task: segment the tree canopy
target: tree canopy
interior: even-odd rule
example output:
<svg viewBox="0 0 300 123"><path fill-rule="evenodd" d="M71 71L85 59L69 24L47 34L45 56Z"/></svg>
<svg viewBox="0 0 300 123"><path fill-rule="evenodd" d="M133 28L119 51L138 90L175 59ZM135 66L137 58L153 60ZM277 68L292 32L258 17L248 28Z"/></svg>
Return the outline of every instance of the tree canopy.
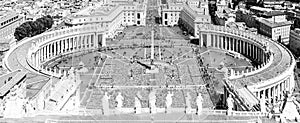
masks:
<svg viewBox="0 0 300 123"><path fill-rule="evenodd" d="M48 15L41 18L39 18L35 21L28 21L22 24L18 27L15 30L14 35L17 40L18 41L19 41L26 37L31 37L42 33L46 31L46 30L51 28L54 22L53 19L50 15Z"/></svg>

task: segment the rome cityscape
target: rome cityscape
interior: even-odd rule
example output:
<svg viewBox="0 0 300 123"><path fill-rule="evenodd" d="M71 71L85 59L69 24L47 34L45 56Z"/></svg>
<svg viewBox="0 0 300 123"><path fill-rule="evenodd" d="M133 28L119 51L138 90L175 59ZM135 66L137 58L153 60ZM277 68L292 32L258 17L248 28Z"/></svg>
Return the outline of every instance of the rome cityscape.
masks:
<svg viewBox="0 0 300 123"><path fill-rule="evenodd" d="M1 51L0 84L0 122L22 122L69 123L78 122L83 123L116 122L125 123L129 122L144 123L162 122L233 123L293 123L300 122L300 13L300 0L294 0L0 0L0 47Z"/></svg>

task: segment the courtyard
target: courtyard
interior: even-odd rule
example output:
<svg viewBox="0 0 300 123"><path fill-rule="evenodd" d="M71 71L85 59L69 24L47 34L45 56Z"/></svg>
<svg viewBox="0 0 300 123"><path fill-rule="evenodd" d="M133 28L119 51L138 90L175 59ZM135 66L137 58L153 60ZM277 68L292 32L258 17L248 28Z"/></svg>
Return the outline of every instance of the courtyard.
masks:
<svg viewBox="0 0 300 123"><path fill-rule="evenodd" d="M174 93L173 99L172 108L184 108L186 105L186 97L190 95L191 107L196 109L196 101L197 93L201 93L204 100L203 104L203 108L210 109L215 109L223 92L223 86L222 82L224 77L225 72L219 71L220 67L224 67L228 69L241 70L252 66L250 62L244 58L235 58L226 54L224 50L209 48L199 48L195 45L191 44L177 33L176 27L163 27L165 39L169 36L169 40L154 40L154 58L151 60L151 41L144 37L152 30L143 30L143 27L129 27L124 30L123 38L114 42L113 46L118 46L120 48L102 51L75 53L48 63L48 67L56 67L67 70L71 67L75 67L79 73L82 81L80 88L81 107L87 110L102 110L102 104L101 99L106 91L110 96L109 103L110 109L116 109L116 97L120 91L124 99L123 108L134 108L134 97L138 96L141 102L142 108L149 108L149 93L154 90L156 91L156 106L159 108L164 108L168 92ZM133 46L130 47L124 47L124 44ZM200 66L198 58L202 58ZM139 35L131 40L130 37ZM151 72L151 69L155 69L155 72Z"/></svg>

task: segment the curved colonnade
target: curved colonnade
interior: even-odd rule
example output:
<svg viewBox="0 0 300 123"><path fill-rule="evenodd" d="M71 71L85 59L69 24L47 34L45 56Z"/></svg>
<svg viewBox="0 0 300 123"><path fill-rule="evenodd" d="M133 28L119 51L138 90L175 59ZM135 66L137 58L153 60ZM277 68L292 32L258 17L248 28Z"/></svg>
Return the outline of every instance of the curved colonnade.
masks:
<svg viewBox="0 0 300 123"><path fill-rule="evenodd" d="M228 79L234 88L240 89L246 86L257 98L263 97L270 102L275 102L283 98L283 91L292 92L294 88L294 74L295 60L291 52L281 44L277 43L266 37L259 35L250 32L227 28L220 26L211 25L207 25L199 28L199 45L202 47L210 47L225 50L228 52L232 52L235 54L241 54L243 55L252 61L254 67L243 70L236 70L230 69L228 75Z"/></svg>
<svg viewBox="0 0 300 123"><path fill-rule="evenodd" d="M44 63L57 58L64 55L76 52L80 52L86 50L93 50L106 45L105 38L105 30L92 25L86 26L78 26L50 32L42 34L30 39L33 40L32 47L29 49L27 57L28 64L34 69L47 75L56 77L60 77L68 71L61 70L57 68L48 68Z"/></svg>
<svg viewBox="0 0 300 123"><path fill-rule="evenodd" d="M228 78L235 88L241 88L246 84L250 90L257 98L264 97L270 101L277 96L280 100L283 97L282 92L287 91L292 92L294 87L294 74L293 70L295 66L295 60L289 50L280 44L272 41L265 37L251 33L227 28L219 26L208 25L205 27L199 27L199 38L200 36L199 44L200 46L211 47L221 49L238 54L242 54L252 61L254 62L254 68L247 69L243 71L235 70L230 70ZM26 60L28 65L21 64L28 69L30 67L33 71L45 74L49 76L61 77L66 72L58 69L50 69L43 65L45 63L51 60L56 59L60 56L76 52L80 52L86 50L93 50L106 45L105 38L105 30L99 27L92 25L83 25L85 26L80 26L47 32L37 36L23 40L9 51L6 55L4 64L10 71L14 71L10 67L7 61L8 58L12 52L24 43L31 42L31 47L28 51Z"/></svg>

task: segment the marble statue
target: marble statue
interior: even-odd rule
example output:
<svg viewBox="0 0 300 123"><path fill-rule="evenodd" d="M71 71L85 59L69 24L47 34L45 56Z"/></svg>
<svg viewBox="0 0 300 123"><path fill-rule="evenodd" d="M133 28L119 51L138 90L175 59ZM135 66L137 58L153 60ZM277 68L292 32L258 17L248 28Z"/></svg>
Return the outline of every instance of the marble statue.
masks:
<svg viewBox="0 0 300 123"><path fill-rule="evenodd" d="M149 95L149 99L150 109L151 113L156 113L156 104L155 106L156 102L156 91L154 90L150 92Z"/></svg>
<svg viewBox="0 0 300 123"><path fill-rule="evenodd" d="M228 113L232 112L234 104L234 99L233 101L232 95L229 95L229 97L227 99Z"/></svg>
<svg viewBox="0 0 300 123"><path fill-rule="evenodd" d="M110 95L109 97L106 91L102 99L102 111L104 115L110 114L109 113L109 103Z"/></svg>
<svg viewBox="0 0 300 123"><path fill-rule="evenodd" d="M283 107L283 110L281 116L282 114L285 118L286 119L291 120L289 121L294 121L296 119L300 119L300 116L298 111L297 110L297 104L300 105L297 102L295 97L293 96L291 95L293 94L288 94L288 95L285 107Z"/></svg>
<svg viewBox="0 0 300 123"><path fill-rule="evenodd" d="M202 104L203 100L201 93L198 93L197 100L196 98L197 110L197 114L200 115L202 111L202 106L203 108Z"/></svg>
<svg viewBox="0 0 300 123"><path fill-rule="evenodd" d="M122 108L123 106L123 102L124 98L121 94L121 93L120 91L116 97L117 104L117 108Z"/></svg>
<svg viewBox="0 0 300 123"><path fill-rule="evenodd" d="M266 106L265 103L266 105L265 98L263 95L262 98L260 100L260 104L261 112L266 112Z"/></svg>
<svg viewBox="0 0 300 123"><path fill-rule="evenodd" d="M190 103L191 98L190 94L188 91L185 99L186 99L185 103L186 101L186 112L187 114L191 113L191 108L192 110L191 105L191 101Z"/></svg>
<svg viewBox="0 0 300 123"><path fill-rule="evenodd" d="M165 101L166 105L166 109L169 109L171 107L172 103L172 97L174 94L170 91L169 91L166 97L166 103Z"/></svg>

